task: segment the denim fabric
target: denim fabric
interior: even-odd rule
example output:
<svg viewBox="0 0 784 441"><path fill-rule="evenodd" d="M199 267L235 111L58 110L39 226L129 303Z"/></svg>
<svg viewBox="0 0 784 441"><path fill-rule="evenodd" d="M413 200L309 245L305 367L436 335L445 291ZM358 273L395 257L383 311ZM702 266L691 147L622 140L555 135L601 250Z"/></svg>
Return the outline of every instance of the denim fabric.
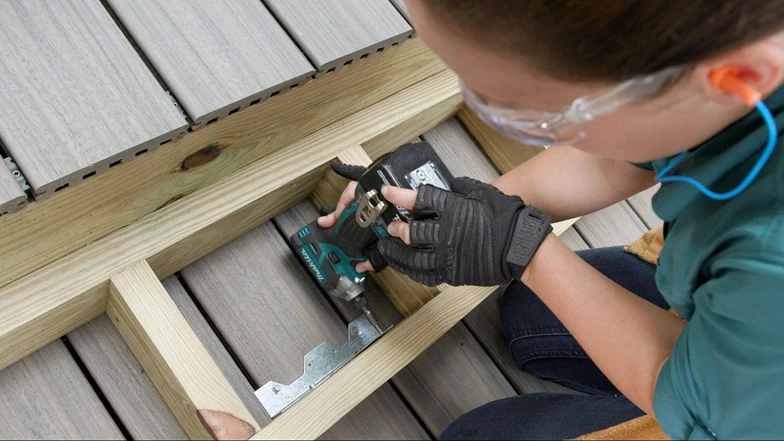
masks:
<svg viewBox="0 0 784 441"><path fill-rule="evenodd" d="M519 368L544 380L549 380L589 395L545 394L534 394L515 397L490 403L459 418L442 434L441 439L565 439L600 430L642 415L644 413L622 396L590 359L582 348L555 316L533 292L520 282L513 282L507 289L501 302L501 316L513 356ZM654 278L655 266L624 252L621 247L578 251L581 258L624 288L664 309L670 309L656 287Z"/></svg>

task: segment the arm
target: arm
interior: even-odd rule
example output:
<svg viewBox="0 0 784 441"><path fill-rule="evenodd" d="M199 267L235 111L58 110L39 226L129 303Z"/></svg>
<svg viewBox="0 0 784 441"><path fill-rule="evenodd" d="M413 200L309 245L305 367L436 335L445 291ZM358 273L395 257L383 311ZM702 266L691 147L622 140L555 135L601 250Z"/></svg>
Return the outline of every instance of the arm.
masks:
<svg viewBox="0 0 784 441"><path fill-rule="evenodd" d="M565 325L601 370L624 395L648 414L653 414L653 398L656 381L660 368L668 357L685 323L671 314L640 298L611 281L582 260L555 236L551 234L543 243L524 273L522 281L531 288Z"/></svg>
<svg viewBox="0 0 784 441"><path fill-rule="evenodd" d="M572 147L553 147L539 154L495 180L492 184L505 193L522 197L527 204L536 206L546 212L555 222L594 212L627 198L654 185L654 173L620 160L599 158Z"/></svg>

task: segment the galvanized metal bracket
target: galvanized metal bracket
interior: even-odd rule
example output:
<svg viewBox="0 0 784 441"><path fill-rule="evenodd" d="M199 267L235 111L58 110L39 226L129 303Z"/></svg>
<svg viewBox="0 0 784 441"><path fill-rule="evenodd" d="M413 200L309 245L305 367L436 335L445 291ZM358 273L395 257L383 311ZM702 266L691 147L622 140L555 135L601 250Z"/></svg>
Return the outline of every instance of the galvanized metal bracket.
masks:
<svg viewBox="0 0 784 441"><path fill-rule="evenodd" d="M326 341L304 356L304 375L288 386L274 381L270 381L255 392L257 398L272 419L284 411L322 383L335 372L381 336L385 332L380 332L370 323L365 315L361 315L348 325L348 341L341 348Z"/></svg>
<svg viewBox="0 0 784 441"><path fill-rule="evenodd" d="M15 162L9 157L3 158L5 163L20 186L23 191L29 191L30 187L25 177L20 170Z"/></svg>

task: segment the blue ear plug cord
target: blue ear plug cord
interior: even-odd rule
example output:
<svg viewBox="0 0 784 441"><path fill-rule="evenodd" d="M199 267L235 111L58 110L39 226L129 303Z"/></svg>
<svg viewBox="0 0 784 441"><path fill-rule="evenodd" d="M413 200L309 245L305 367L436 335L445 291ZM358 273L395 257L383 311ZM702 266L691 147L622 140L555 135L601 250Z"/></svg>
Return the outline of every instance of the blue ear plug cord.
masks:
<svg viewBox="0 0 784 441"><path fill-rule="evenodd" d="M683 152L676 157L660 172L656 175L656 179L660 182L664 183L669 182L683 182L691 185L695 187L706 196L712 199L722 201L733 198L748 188L758 175L771 156L776 146L778 138L778 130L774 119L768 107L761 101L755 101L755 107L761 115L767 126L769 135L768 142L761 156L750 172L738 186L731 190L723 193L717 193L709 189L692 177L684 176L664 176L671 170L685 157L688 152Z"/></svg>

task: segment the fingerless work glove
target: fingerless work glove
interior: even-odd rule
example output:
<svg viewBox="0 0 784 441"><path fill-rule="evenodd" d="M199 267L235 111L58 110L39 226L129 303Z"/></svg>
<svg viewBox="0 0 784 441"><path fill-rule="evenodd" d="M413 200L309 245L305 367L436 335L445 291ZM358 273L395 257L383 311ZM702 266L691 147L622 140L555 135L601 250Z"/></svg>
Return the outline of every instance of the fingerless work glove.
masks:
<svg viewBox="0 0 784 441"><path fill-rule="evenodd" d="M468 178L458 178L453 183L451 192L427 185L420 188L412 214L410 229L410 246L397 239L387 238L380 241L378 249L389 265L412 279L429 286L441 284L489 286L503 284L520 277L534 253L551 229L548 216L534 207L527 207L520 197L507 195L490 185Z"/></svg>

